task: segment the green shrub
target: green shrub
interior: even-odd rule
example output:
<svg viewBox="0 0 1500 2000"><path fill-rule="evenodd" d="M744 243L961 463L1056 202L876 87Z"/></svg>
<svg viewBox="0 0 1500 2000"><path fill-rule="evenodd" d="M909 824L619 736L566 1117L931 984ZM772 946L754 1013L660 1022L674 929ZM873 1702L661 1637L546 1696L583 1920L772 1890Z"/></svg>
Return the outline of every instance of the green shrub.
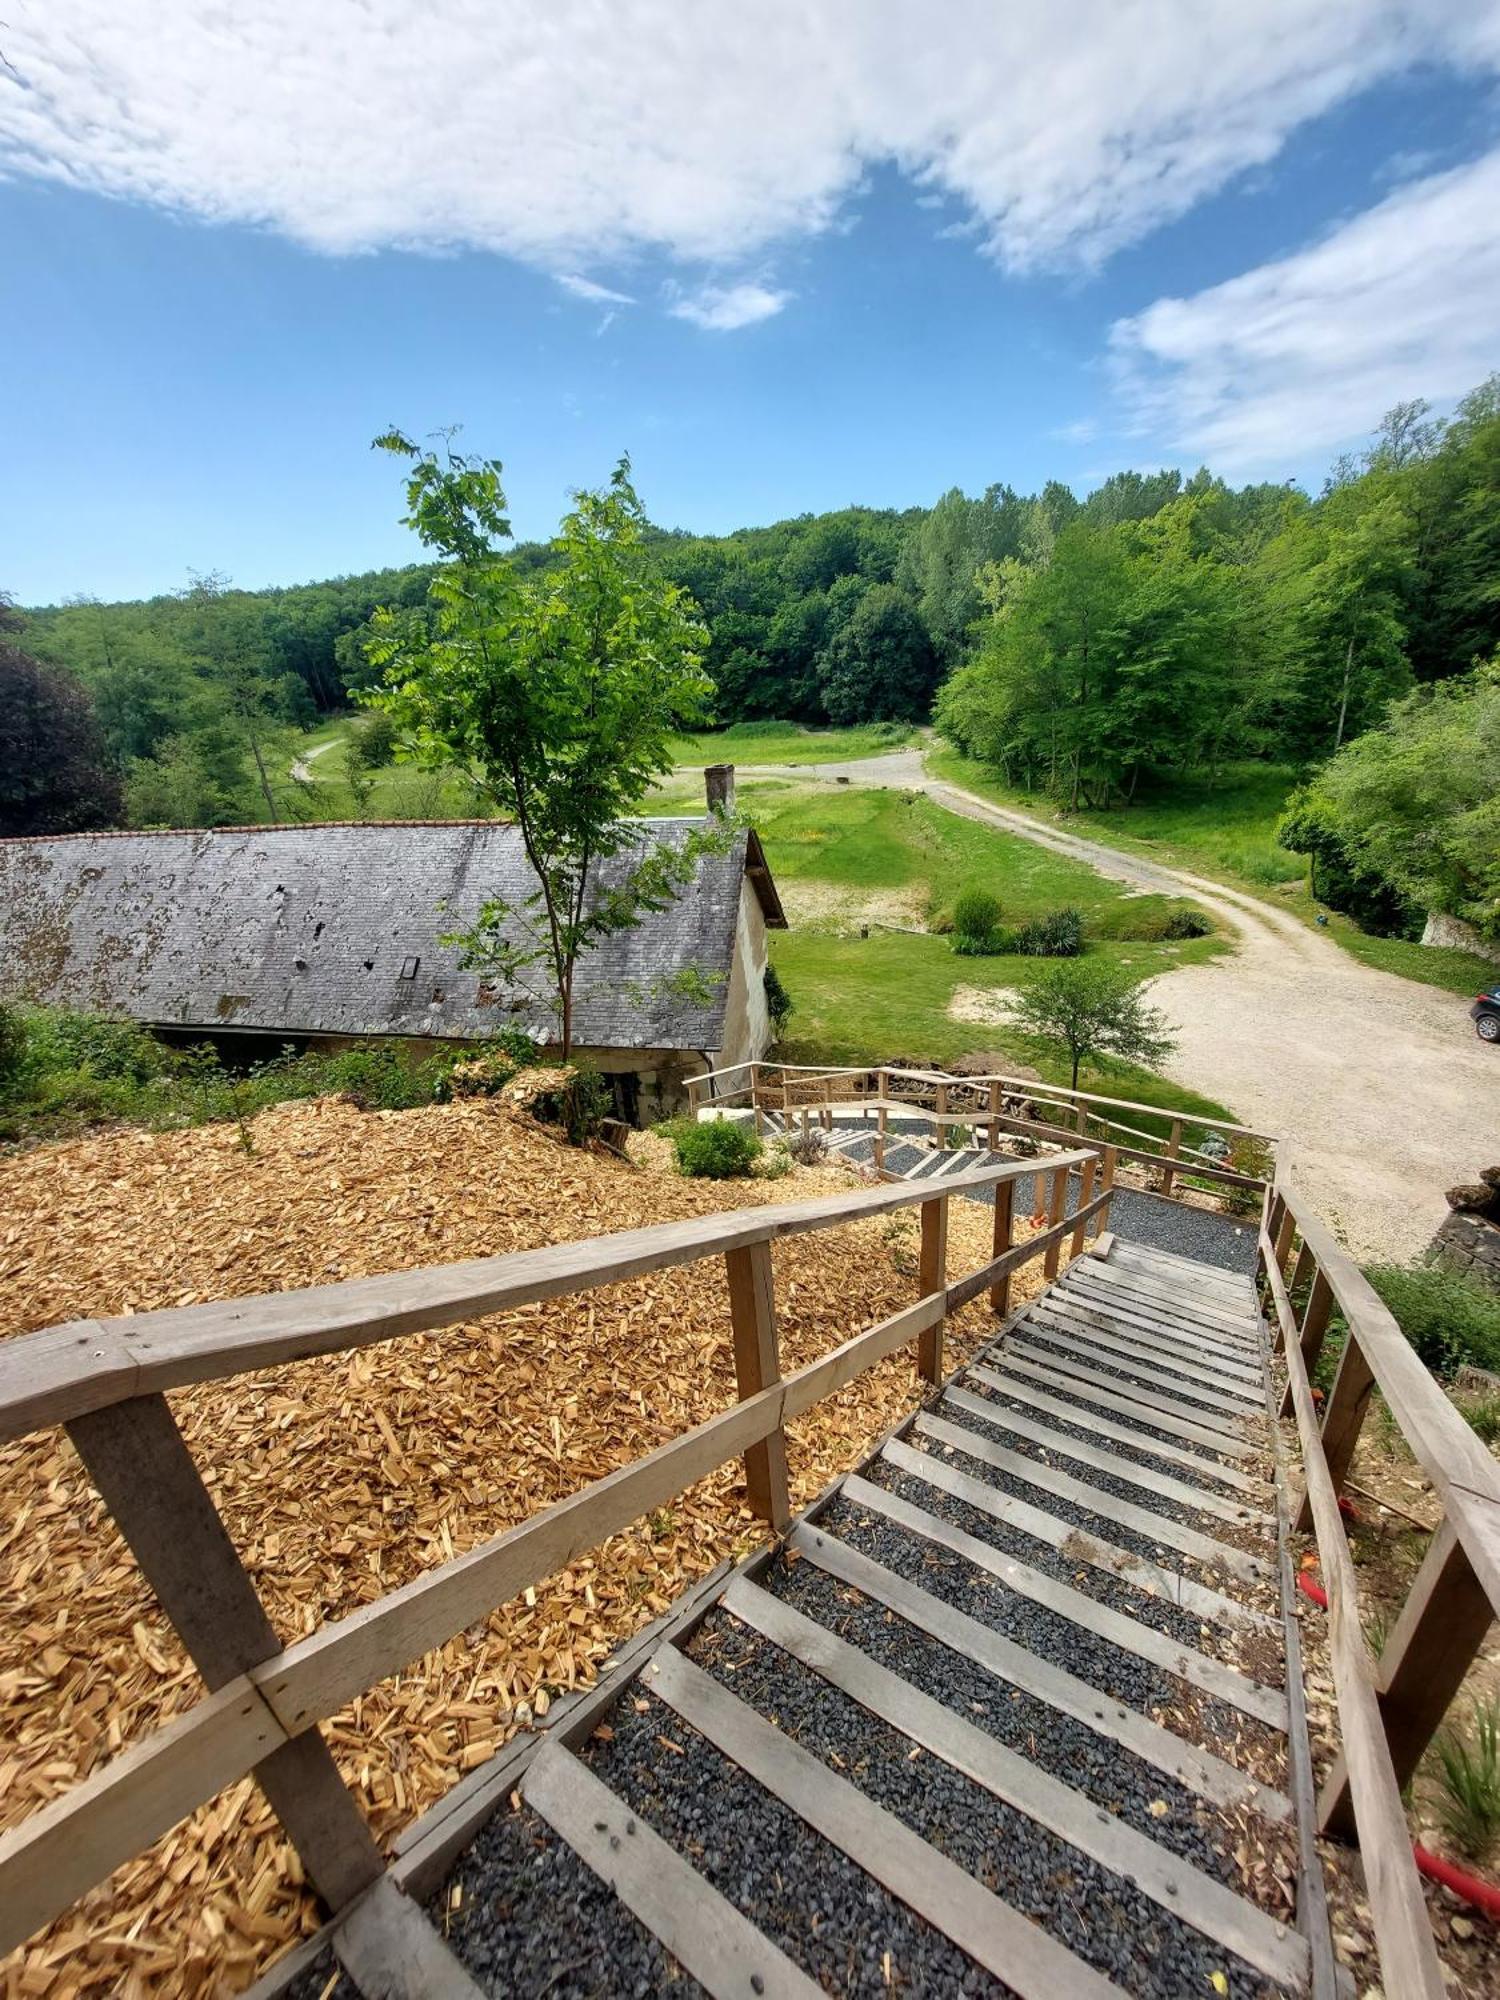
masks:
<svg viewBox="0 0 1500 2000"><path fill-rule="evenodd" d="M762 1143L747 1122L717 1119L707 1122L678 1121L670 1129L680 1172L689 1177L721 1179L747 1175L763 1150Z"/></svg>
<svg viewBox="0 0 1500 2000"><path fill-rule="evenodd" d="M764 990L768 1012L776 1038L781 1036L787 1021L795 1010L795 1004L785 987L774 965L768 962L764 976Z"/></svg>
<svg viewBox="0 0 1500 2000"><path fill-rule="evenodd" d="M1437 1747L1442 1789L1438 1811L1451 1838L1471 1858L1483 1861L1500 1833L1500 1705L1492 1698L1475 1702L1472 1737L1465 1738L1450 1728L1439 1737Z"/></svg>
<svg viewBox="0 0 1500 2000"><path fill-rule="evenodd" d="M1212 921L1199 910L1190 907L1173 911L1166 921L1162 935L1166 940L1186 940L1210 935L1213 929Z"/></svg>
<svg viewBox="0 0 1500 2000"><path fill-rule="evenodd" d="M1500 1298L1469 1277L1434 1266L1385 1266L1368 1267L1366 1275L1399 1324L1404 1335L1428 1368L1436 1375L1449 1376L1466 1364L1500 1372Z"/></svg>
<svg viewBox="0 0 1500 2000"><path fill-rule="evenodd" d="M165 1074L175 1065L173 1055L144 1028L135 1023L48 1009L33 1014L27 1026L25 1067L34 1074L78 1070L99 1081L141 1084Z"/></svg>
<svg viewBox="0 0 1500 2000"><path fill-rule="evenodd" d="M397 734L395 721L382 709L371 709L363 714L350 736L352 751L359 764L368 770L379 769L389 765L393 759Z"/></svg>
<svg viewBox="0 0 1500 2000"><path fill-rule="evenodd" d="M20 1014L10 1007L0 1005L0 1101L9 1096L20 1080L24 1064L27 1036L25 1024Z"/></svg>
<svg viewBox="0 0 1500 2000"><path fill-rule="evenodd" d="M555 1088L543 1091L532 1099L530 1107L533 1116L543 1123L559 1126L571 1144L580 1146L597 1137L606 1119L614 1114L613 1091L605 1078L595 1069L582 1065L571 1065L564 1081Z"/></svg>
<svg viewBox="0 0 1500 2000"><path fill-rule="evenodd" d="M1500 1439L1500 1396L1488 1396L1470 1404L1460 1405L1461 1413L1479 1438L1485 1443L1492 1446Z"/></svg>
<svg viewBox="0 0 1500 2000"><path fill-rule="evenodd" d="M1071 958L1079 956L1083 949L1083 918L1079 911L1070 907L1053 911L1022 926L1016 933L1011 948L1023 955L1054 958Z"/></svg>
<svg viewBox="0 0 1500 2000"><path fill-rule="evenodd" d="M982 955L1003 950L1002 907L998 898L985 888L970 885L960 892L954 904L951 920L955 951L963 955Z"/></svg>

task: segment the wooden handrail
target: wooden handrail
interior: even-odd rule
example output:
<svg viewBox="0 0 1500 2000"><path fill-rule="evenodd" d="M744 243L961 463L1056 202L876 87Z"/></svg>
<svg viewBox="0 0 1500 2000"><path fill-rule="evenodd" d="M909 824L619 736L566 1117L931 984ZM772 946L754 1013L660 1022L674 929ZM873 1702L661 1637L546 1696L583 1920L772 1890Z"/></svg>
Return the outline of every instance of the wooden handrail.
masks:
<svg viewBox="0 0 1500 2000"><path fill-rule="evenodd" d="M1445 1992L1400 1794L1456 1695L1500 1608L1500 1469L1406 1340L1397 1323L1352 1259L1303 1203L1283 1168L1268 1196L1257 1249L1288 1377L1283 1409L1295 1413L1304 1464L1304 1497L1297 1525L1314 1531L1329 1599L1329 1635L1341 1744L1317 1805L1321 1831L1355 1836L1360 1844L1386 1991L1436 2000ZM1362 1627L1358 1580L1338 1504L1373 1389L1378 1386L1403 1437L1431 1482L1444 1512L1429 1553L1375 1662L1371 1661ZM1310 1370L1335 1311L1348 1329L1332 1393L1319 1416L1311 1391ZM1294 1252L1293 1284L1307 1284L1307 1303L1299 1325L1286 1273Z"/></svg>
<svg viewBox="0 0 1500 2000"><path fill-rule="evenodd" d="M0 1956L11 1950L188 1814L252 1770L278 1812L309 1878L335 1900L357 1894L378 1855L350 1794L340 1786L317 1725L378 1680L398 1672L736 1456L744 1457L750 1506L778 1529L788 1520L785 1424L916 1339L919 1379L939 1378L945 1318L986 1288L999 1306L1011 1271L1041 1256L1053 1271L1063 1244L1109 1203L1112 1155L1089 1146L1048 1155L1056 1213L1048 1230L1019 1244L1012 1242L1013 1184L1037 1163L1001 1159L933 1185L903 1182L816 1200L716 1215L506 1256L286 1293L52 1328L0 1344L0 1406L8 1435L63 1421L164 1608L209 1683L209 1694L0 1837ZM504 1532L280 1651L224 1627L233 1599L240 1626L264 1616L161 1391L351 1347L612 1283L718 1253L726 1256L739 1400L715 1416ZM921 1296L787 1377L779 1373L770 1256L775 1239L920 1203L923 1215ZM992 1258L975 1273L950 1283L946 1270L946 1212L951 1195L985 1187L997 1189ZM1063 1220L1061 1191L1072 1168L1083 1170L1085 1199ZM1102 1159L1104 1190L1090 1201L1086 1190ZM194 1531L176 1545L188 1514Z"/></svg>
<svg viewBox="0 0 1500 2000"><path fill-rule="evenodd" d="M702 1072L688 1080L689 1086L751 1067L767 1072L823 1077L874 1075L878 1067L890 1076L933 1085L943 1084L982 1087L996 1082L1015 1094L1051 1101L1103 1105L1171 1120L1181 1116L1185 1122L1278 1146L1282 1143L1279 1135L1230 1120L1175 1112L1172 1108L1054 1085L1001 1072L961 1078L946 1073L896 1067L889 1064L841 1067L772 1063L763 1059L754 1064L744 1062L718 1070Z"/></svg>

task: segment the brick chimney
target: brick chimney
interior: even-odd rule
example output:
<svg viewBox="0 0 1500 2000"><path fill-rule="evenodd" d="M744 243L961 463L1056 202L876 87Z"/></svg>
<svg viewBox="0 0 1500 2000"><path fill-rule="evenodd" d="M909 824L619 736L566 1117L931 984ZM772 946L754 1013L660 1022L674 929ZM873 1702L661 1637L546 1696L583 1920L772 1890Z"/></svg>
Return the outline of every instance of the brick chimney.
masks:
<svg viewBox="0 0 1500 2000"><path fill-rule="evenodd" d="M704 775L708 808L710 812L721 811L732 814L735 804L735 766L731 763L722 763L706 767Z"/></svg>

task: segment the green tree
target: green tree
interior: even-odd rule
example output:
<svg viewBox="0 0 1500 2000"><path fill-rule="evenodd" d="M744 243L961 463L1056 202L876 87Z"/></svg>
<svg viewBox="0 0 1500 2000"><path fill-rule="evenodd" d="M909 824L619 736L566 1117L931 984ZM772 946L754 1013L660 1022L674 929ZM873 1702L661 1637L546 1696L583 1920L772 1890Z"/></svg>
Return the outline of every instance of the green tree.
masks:
<svg viewBox="0 0 1500 2000"><path fill-rule="evenodd" d="M1500 939L1500 663L1498 659L1466 678L1415 691L1393 705L1382 723L1346 746L1292 800L1277 837L1288 847L1314 855L1315 885L1327 899L1381 928L1399 927L1432 909L1473 923L1487 937Z"/></svg>
<svg viewBox="0 0 1500 2000"><path fill-rule="evenodd" d="M670 735L700 722L711 686L700 665L705 633L685 592L658 574L647 543L643 512L622 459L605 490L580 493L554 541L552 566L523 579L501 546L510 536L498 461L421 449L396 431L375 442L406 462L407 522L439 559L429 587L430 615L382 613L370 652L386 677L369 701L389 713L423 760L463 770L492 809L516 821L538 888L519 905L489 901L472 931L456 934L466 966L514 983L536 967L545 975L564 1058L571 1052L576 969L588 949L670 903L723 828L711 828L674 847L631 825L654 781L671 766Z"/></svg>
<svg viewBox="0 0 1500 2000"><path fill-rule="evenodd" d="M109 755L86 687L72 675L34 660L13 639L21 624L6 600L0 598L0 837L77 832L120 824L123 805L119 773Z"/></svg>
<svg viewBox="0 0 1500 2000"><path fill-rule="evenodd" d="M854 608L833 633L819 660L824 706L834 724L845 725L878 719L919 720L929 711L938 666L925 625L911 602L892 584L875 584L862 589Z"/></svg>
<svg viewBox="0 0 1500 2000"><path fill-rule="evenodd" d="M1165 1060L1175 1045L1163 1014L1145 1002L1143 985L1122 968L1100 959L1062 959L1042 972L1019 996L1015 1014L1016 1027L1062 1045L1071 1063L1070 1088L1077 1089L1081 1063L1086 1057L1097 1063L1135 1062L1155 1067Z"/></svg>

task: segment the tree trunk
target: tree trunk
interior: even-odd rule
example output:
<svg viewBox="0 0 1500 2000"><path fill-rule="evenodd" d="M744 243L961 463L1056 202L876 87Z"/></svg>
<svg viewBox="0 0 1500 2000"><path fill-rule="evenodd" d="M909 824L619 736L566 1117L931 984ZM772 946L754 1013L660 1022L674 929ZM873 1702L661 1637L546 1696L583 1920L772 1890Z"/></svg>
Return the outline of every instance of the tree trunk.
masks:
<svg viewBox="0 0 1500 2000"><path fill-rule="evenodd" d="M250 750L258 772L260 785L272 824L279 824L275 801L257 736L252 728L247 733Z"/></svg>
<svg viewBox="0 0 1500 2000"><path fill-rule="evenodd" d="M1340 748L1345 728L1351 683L1354 648L1354 637L1352 631L1347 646L1339 712L1333 748L1335 752Z"/></svg>

